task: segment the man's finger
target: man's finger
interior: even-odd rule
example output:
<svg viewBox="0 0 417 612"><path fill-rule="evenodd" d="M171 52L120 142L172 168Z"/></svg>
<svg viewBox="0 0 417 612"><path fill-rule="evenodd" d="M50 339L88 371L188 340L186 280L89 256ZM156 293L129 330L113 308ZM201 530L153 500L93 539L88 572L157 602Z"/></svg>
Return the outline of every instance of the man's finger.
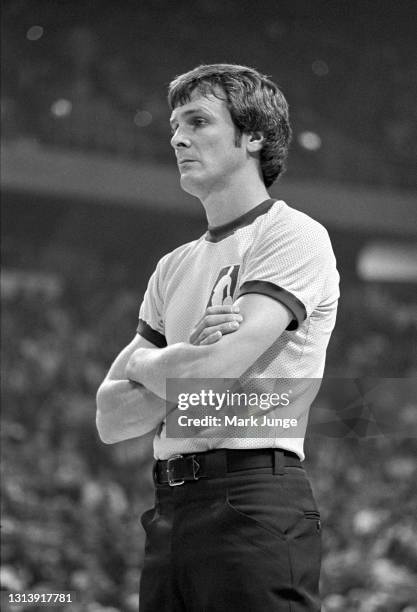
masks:
<svg viewBox="0 0 417 612"><path fill-rule="evenodd" d="M204 345L209 345L214 343L220 340L223 334L219 331L217 331L211 334L198 344L201 346Z"/></svg>
<svg viewBox="0 0 417 612"><path fill-rule="evenodd" d="M239 328L240 322L236 321L230 321L232 322L227 322L220 325L209 328L204 328L196 339L195 344L201 344L203 340L215 333L219 332L223 335L231 333L235 331Z"/></svg>
<svg viewBox="0 0 417 612"><path fill-rule="evenodd" d="M235 320L231 321L228 321L212 327L203 329L199 336L200 339L202 340L213 333L220 331L222 334L229 333L239 328L240 322Z"/></svg>
<svg viewBox="0 0 417 612"><path fill-rule="evenodd" d="M238 305L225 305L209 306L206 310L206 314L218 314L239 313L240 309Z"/></svg>
<svg viewBox="0 0 417 612"><path fill-rule="evenodd" d="M230 313L226 314L219 314L205 315L199 322L191 334L189 341L193 344L198 344L200 340L204 338L209 334L220 329L223 331L220 326L223 325L227 325L224 329L228 332L233 331L234 327L228 328L227 324L235 322L239 324L243 321L242 315L235 313Z"/></svg>

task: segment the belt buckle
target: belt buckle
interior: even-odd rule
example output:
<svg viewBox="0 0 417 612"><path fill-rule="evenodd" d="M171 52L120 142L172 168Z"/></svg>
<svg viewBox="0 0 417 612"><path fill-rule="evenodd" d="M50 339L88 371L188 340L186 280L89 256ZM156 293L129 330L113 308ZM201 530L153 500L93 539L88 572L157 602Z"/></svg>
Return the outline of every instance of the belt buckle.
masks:
<svg viewBox="0 0 417 612"><path fill-rule="evenodd" d="M172 472L173 468L171 466L171 462L176 460L177 459L182 459L184 455L178 454L167 459L167 465L166 470L168 481L169 486L171 487L178 486L184 484L185 480L177 480L173 477Z"/></svg>

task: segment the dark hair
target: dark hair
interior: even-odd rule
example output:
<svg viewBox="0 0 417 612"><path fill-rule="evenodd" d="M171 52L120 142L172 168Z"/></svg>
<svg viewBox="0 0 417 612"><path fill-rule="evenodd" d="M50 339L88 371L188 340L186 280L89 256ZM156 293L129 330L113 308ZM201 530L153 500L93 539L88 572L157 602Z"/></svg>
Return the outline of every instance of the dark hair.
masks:
<svg viewBox="0 0 417 612"><path fill-rule="evenodd" d="M285 163L291 138L288 105L283 94L275 83L254 69L249 67L231 64L200 65L192 70L175 78L169 85L168 100L171 109L188 102L193 91L197 90L203 95L211 94L222 99L218 89L223 90L232 119L239 132L239 136L235 142L236 146L240 145L240 137L243 132L263 131L265 139L260 155L260 162L264 183L267 188L285 171Z"/></svg>

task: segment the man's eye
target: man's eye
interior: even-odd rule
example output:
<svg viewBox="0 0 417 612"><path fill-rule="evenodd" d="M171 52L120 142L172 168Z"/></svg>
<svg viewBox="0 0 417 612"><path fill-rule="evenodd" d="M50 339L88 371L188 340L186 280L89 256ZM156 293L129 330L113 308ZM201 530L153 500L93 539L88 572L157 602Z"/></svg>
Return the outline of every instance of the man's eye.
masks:
<svg viewBox="0 0 417 612"><path fill-rule="evenodd" d="M206 124L206 120L202 118L198 117L194 117L192 121L192 125L199 126Z"/></svg>

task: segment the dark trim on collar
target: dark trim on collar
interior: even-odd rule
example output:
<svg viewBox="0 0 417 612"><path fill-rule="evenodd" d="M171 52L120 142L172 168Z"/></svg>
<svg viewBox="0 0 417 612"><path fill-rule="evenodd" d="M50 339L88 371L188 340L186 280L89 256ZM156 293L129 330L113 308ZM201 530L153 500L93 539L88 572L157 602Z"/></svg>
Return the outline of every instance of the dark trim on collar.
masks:
<svg viewBox="0 0 417 612"><path fill-rule="evenodd" d="M218 226L209 226L205 237L206 241L216 243L233 234L239 228L249 225L259 216L264 214L269 211L269 210L277 200L273 199L267 199L243 215L225 224Z"/></svg>

